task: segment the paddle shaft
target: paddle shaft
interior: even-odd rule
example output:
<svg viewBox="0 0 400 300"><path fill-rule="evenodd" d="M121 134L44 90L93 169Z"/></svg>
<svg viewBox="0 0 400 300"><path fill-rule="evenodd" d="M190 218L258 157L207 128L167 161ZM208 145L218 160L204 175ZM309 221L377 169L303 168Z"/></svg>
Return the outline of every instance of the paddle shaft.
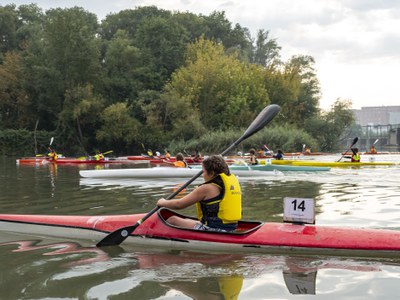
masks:
<svg viewBox="0 0 400 300"><path fill-rule="evenodd" d="M260 130L272 120L276 115L279 112L280 108L278 105L273 104L266 107L263 110L250 125L241 137L232 144L225 150L221 153L221 157L227 154L231 149L235 147L239 144L244 140L251 136ZM118 229L114 231L109 234L99 242L97 243L97 247L107 246L118 245L124 241L137 227L151 216L158 211L159 207L157 206L154 208L142 218L133 225ZM203 172L201 169L200 171L173 193L166 198L168 200L173 198L177 195L190 184L200 176L201 176Z"/></svg>
<svg viewBox="0 0 400 300"><path fill-rule="evenodd" d="M339 162L347 153L357 142L358 141L358 137L356 137L355 139L354 137L353 143L351 145L344 153L337 162Z"/></svg>

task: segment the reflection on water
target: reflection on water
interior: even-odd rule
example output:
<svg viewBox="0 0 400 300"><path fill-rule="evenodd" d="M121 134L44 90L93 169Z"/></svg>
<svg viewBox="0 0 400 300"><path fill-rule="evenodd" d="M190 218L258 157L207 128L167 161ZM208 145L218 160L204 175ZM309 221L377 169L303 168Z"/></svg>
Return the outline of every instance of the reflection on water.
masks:
<svg viewBox="0 0 400 300"><path fill-rule="evenodd" d="M10 260L5 260L3 267L4 275L2 279L2 295L10 299L29 299L53 296L92 299L108 299L116 295L124 299L176 299L180 297L184 299L246 299L275 298L284 295L313 294L328 296L336 294L338 289L343 289L342 285L352 278L357 278L357 281L352 280L352 285L369 280L381 273L399 267L389 261L371 261L330 258L293 257L264 255L210 254L181 251L168 252L137 248L108 247L101 249L90 247L83 247L76 243L49 243L37 240L4 242L0 244L0 252L3 257L19 261L19 267L15 270L9 269ZM370 286L368 293L381 293L381 288ZM34 280L32 277L32 269L38 273ZM33 282L25 287L23 283L28 281ZM348 295L352 295L351 289L347 289Z"/></svg>

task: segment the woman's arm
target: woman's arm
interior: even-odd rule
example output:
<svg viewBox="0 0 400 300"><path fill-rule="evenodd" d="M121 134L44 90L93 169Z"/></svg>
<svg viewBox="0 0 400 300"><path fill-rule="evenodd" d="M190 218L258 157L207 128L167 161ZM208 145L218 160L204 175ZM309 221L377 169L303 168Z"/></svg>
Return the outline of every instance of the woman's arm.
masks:
<svg viewBox="0 0 400 300"><path fill-rule="evenodd" d="M204 199L210 198L218 195L220 189L214 185L210 184L206 184L198 187L189 194L182 198L178 199L172 199L168 200L163 198L159 199L156 205L160 207L165 207L173 209L183 209L192 205Z"/></svg>

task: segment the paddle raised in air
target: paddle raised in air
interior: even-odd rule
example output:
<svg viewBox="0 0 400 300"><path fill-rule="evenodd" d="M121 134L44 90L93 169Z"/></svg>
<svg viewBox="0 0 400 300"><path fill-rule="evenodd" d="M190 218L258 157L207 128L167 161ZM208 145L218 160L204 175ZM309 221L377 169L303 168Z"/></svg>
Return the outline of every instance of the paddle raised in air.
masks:
<svg viewBox="0 0 400 300"><path fill-rule="evenodd" d="M346 154L357 142L358 141L358 137L355 137L351 145L344 153L337 162L339 162Z"/></svg>
<svg viewBox="0 0 400 300"><path fill-rule="evenodd" d="M239 144L244 140L251 136L260 130L265 126L276 116L280 109L278 105L273 104L264 108L254 120L247 129L242 136L231 145L227 149L221 153L222 156L226 155L231 149L235 147ZM133 225L121 228L114 231L109 234L99 242L98 242L96 246L99 247L117 245L121 244L137 227L157 211L160 208L157 206L139 220ZM173 198L177 195L190 184L200 176L201 176L203 171L201 170L172 194L165 199L169 199L168 200Z"/></svg>

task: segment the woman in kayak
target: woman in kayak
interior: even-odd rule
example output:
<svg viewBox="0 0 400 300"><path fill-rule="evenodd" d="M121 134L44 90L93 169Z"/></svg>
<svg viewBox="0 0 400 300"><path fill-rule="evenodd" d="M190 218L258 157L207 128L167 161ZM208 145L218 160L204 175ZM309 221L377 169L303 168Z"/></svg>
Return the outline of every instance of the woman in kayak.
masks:
<svg viewBox="0 0 400 300"><path fill-rule="evenodd" d="M183 209L191 205L196 204L198 220L189 219L176 216L171 216L167 221L171 224L177 226L201 230L218 231L232 231L236 229L238 221L241 219L242 210L241 205L241 192L240 185L235 175L231 174L227 165L222 156L218 155L214 155L204 159L202 164L204 183L197 187L188 195L180 199L175 199L167 200L163 198L158 200L157 206L173 209Z"/></svg>

